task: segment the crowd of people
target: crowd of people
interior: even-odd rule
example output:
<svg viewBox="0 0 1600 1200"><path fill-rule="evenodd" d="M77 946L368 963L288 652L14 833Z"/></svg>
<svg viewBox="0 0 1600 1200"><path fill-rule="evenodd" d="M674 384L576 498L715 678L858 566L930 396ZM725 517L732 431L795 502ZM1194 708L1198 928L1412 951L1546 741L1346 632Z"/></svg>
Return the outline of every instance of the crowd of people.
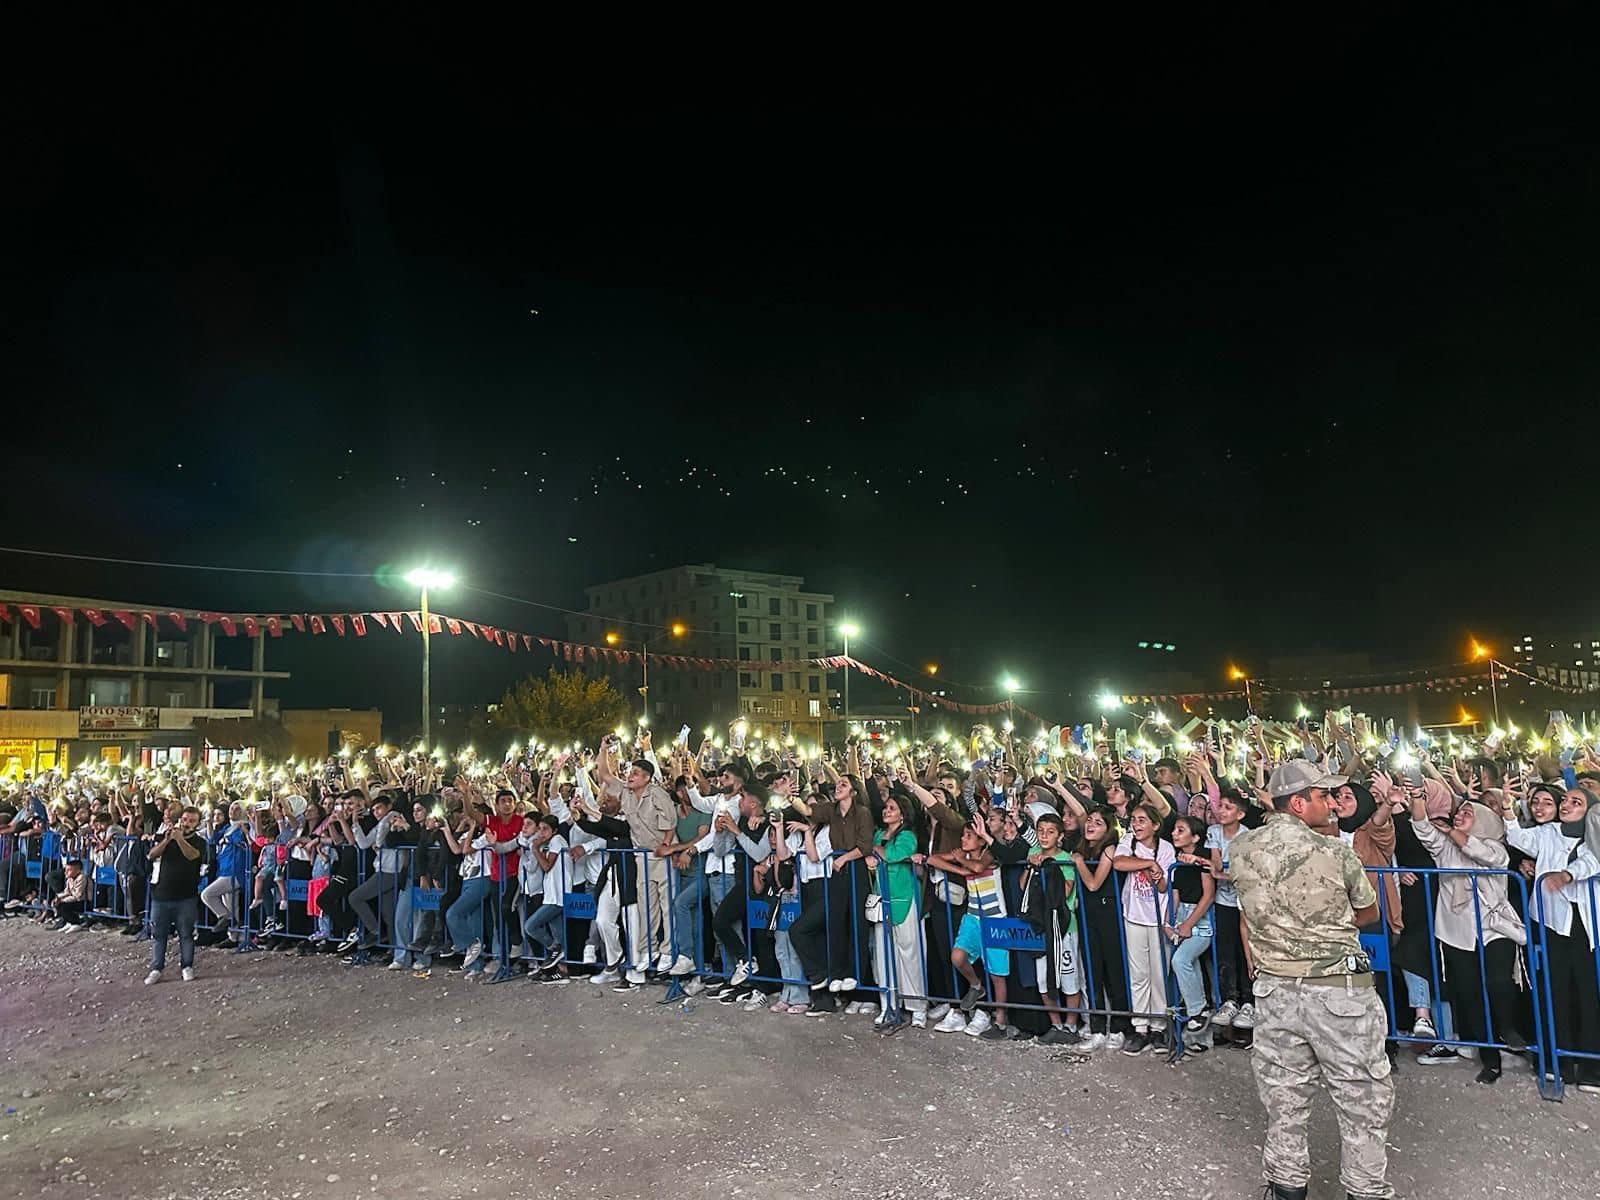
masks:
<svg viewBox="0 0 1600 1200"><path fill-rule="evenodd" d="M1241 832L1274 817L1267 772L1296 757L1343 777L1325 833L1354 850L1380 898L1373 926L1394 1055L1435 1066L1475 1058L1480 1084L1500 1078L1504 1053L1531 1056L1541 1018L1551 1021L1563 1082L1600 1094L1600 985L1597 981L1595 876L1600 875L1600 755L1556 713L1544 737L1460 747L1386 736L1359 717L1329 712L1320 726L1248 722L1232 727L1146 721L1136 744L1103 728L1047 746L983 728L967 743L893 744L855 736L834 751L753 747L716 761L712 745L655 747L648 731L606 737L592 751L531 746L498 762L448 770L438 757L374 752L282 769L53 772L0 785L0 890L7 915L44 920L67 936L96 926L151 943L145 983L165 981L169 940L176 933L182 979L194 978L196 945L333 956L350 968L380 965L423 981L445 970L467 980L627 992L660 984L664 1001L693 996L781 1016L869 1015L885 1037L912 1030L1139 1055L1154 1045L1191 1055L1223 1042L1247 1044L1255 1020L1250 939L1230 873L1230 848Z"/></svg>

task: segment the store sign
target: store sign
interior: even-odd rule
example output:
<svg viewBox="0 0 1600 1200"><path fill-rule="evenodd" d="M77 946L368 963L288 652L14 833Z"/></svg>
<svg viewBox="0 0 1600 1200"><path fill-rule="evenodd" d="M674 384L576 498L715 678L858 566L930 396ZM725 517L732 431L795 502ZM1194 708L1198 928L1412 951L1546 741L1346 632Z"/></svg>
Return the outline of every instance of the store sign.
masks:
<svg viewBox="0 0 1600 1200"><path fill-rule="evenodd" d="M86 706L79 709L79 724L80 736L92 732L151 730L158 728L160 710L156 707L142 706Z"/></svg>

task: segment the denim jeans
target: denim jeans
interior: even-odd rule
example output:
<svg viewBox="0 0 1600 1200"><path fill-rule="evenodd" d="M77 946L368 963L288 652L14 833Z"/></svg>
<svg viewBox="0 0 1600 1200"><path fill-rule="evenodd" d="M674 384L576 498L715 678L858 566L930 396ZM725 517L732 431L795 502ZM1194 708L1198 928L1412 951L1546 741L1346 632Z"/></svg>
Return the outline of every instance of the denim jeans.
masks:
<svg viewBox="0 0 1600 1200"><path fill-rule="evenodd" d="M565 958L565 914L562 904L543 903L523 923L523 933L527 938L539 943L548 950L553 950Z"/></svg>
<svg viewBox="0 0 1600 1200"><path fill-rule="evenodd" d="M674 960L681 956L691 957L697 971L704 969L704 943L701 907L706 878L699 862L695 861L689 869L678 871L676 895L674 901L674 917L672 922L673 942L672 951Z"/></svg>
<svg viewBox="0 0 1600 1200"><path fill-rule="evenodd" d="M1188 1015L1192 1017L1208 1006L1200 961L1209 952L1212 942L1212 924L1209 913L1197 923L1191 935L1173 950L1171 965ZM1171 921L1175 928L1192 914L1196 905L1179 901Z"/></svg>
<svg viewBox="0 0 1600 1200"><path fill-rule="evenodd" d="M405 966L410 966L412 961L410 946L412 942L413 927L412 892L406 877L400 877L393 917L393 961Z"/></svg>
<svg viewBox="0 0 1600 1200"><path fill-rule="evenodd" d="M194 965L194 938L198 909L198 899L192 897L180 900L163 900L155 899L151 901L152 943L150 969L156 972L165 968L167 940L175 928L178 935L180 951L180 966L187 968Z"/></svg>
<svg viewBox="0 0 1600 1200"><path fill-rule="evenodd" d="M726 872L718 872L705 874L705 888L709 897L710 909L713 915L731 890L736 876ZM723 963L723 974L730 974L734 964ZM703 922L700 929L703 949ZM704 964L709 968L709 963Z"/></svg>
<svg viewBox="0 0 1600 1200"><path fill-rule="evenodd" d="M465 952L473 943L481 940L484 903L490 891L491 882L484 874L462 881L461 893L456 901L449 909L445 918L451 941L457 951Z"/></svg>
<svg viewBox="0 0 1600 1200"><path fill-rule="evenodd" d="M793 947L787 929L776 932L776 952L784 982L782 988L780 998L783 1003L794 1005L805 1005L809 1003L810 994L798 953Z"/></svg>

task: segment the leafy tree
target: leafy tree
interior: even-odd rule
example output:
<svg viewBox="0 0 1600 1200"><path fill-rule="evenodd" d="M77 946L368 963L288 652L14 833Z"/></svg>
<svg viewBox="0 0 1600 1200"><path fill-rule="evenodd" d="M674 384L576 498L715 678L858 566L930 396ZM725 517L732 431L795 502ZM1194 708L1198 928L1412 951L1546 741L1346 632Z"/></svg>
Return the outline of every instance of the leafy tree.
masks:
<svg viewBox="0 0 1600 1200"><path fill-rule="evenodd" d="M606 678L590 678L579 672L561 672L553 667L545 678L529 677L506 692L490 719L495 728L543 741L559 743L576 740L590 747L625 719L629 708L628 701Z"/></svg>

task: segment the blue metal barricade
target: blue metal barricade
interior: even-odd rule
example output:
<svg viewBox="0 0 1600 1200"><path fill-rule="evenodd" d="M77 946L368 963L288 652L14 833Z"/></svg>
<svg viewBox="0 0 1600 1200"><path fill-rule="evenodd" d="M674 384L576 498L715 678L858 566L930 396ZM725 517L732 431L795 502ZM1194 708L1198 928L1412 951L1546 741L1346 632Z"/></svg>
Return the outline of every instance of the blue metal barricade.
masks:
<svg viewBox="0 0 1600 1200"><path fill-rule="evenodd" d="M1563 1100L1568 1073L1585 1083L1600 1082L1600 956L1595 953L1593 931L1600 930L1600 902L1596 886L1600 879L1592 877L1565 886L1578 886L1584 899L1556 898L1546 883L1556 872L1539 875L1534 884L1537 939L1529 944L1537 949L1531 972L1536 984L1536 1008L1541 1001L1546 1015L1548 1072L1541 1067L1540 1088L1546 1099ZM1557 903L1568 904L1569 934L1551 932L1547 923Z"/></svg>

